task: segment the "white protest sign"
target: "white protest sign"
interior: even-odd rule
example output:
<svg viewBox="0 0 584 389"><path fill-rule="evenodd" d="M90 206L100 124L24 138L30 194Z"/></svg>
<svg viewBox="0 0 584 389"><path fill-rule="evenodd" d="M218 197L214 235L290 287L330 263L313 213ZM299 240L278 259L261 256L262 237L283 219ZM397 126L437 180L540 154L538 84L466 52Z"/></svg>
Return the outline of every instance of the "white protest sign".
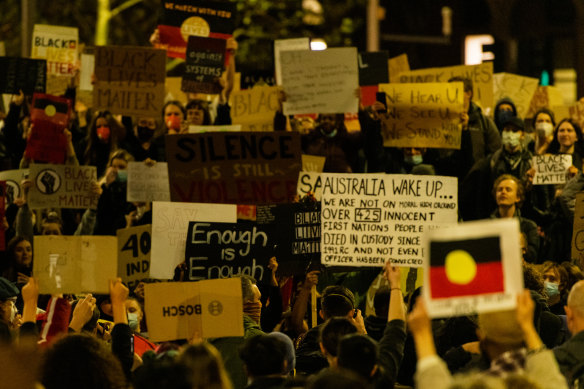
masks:
<svg viewBox="0 0 584 389"><path fill-rule="evenodd" d="M287 99L283 106L285 115L289 115L313 113L329 114L342 113L354 113L358 111L358 99L354 92L359 88L358 77L357 50L353 46L344 48L333 48L321 51L284 51L280 53L280 61L282 68L282 83Z"/></svg>
<svg viewBox="0 0 584 389"><path fill-rule="evenodd" d="M237 219L237 205L229 204L163 202L154 201L153 205L151 262L150 273L150 278L172 279L175 267L185 261L186 237L190 221L215 222L235 223Z"/></svg>
<svg viewBox="0 0 584 389"><path fill-rule="evenodd" d="M422 267L424 255L421 238L424 231L457 222L458 215L457 208L457 179L452 177L404 175L358 174L340 174L322 173L322 206L321 217L322 227L321 250L321 262L326 266L383 266L388 260L397 266Z"/></svg>
<svg viewBox="0 0 584 389"><path fill-rule="evenodd" d="M6 189L6 203L10 204L14 202L14 200L22 196L21 185L21 181L26 178L28 178L29 173L29 169L18 169L14 170L9 170L0 172L0 181L6 181L7 186Z"/></svg>
<svg viewBox="0 0 584 389"><path fill-rule="evenodd" d="M97 209L98 197L94 192L93 185L97 179L96 166L83 166L40 164L30 164L30 178L32 182L32 186L30 190L28 202L31 209L48 208L54 208Z"/></svg>
<svg viewBox="0 0 584 389"><path fill-rule="evenodd" d="M77 61L78 47L78 29L73 27L67 27L38 24L34 26L31 53L31 58L38 59L47 59L47 74L51 75L66 76L73 76Z"/></svg>
<svg viewBox="0 0 584 389"><path fill-rule="evenodd" d="M554 154L556 155L547 154L545 155L538 155L534 156L532 165L535 169L536 172L533 181L533 185L564 184L567 180L567 175L569 167L572 166L572 154Z"/></svg>
<svg viewBox="0 0 584 389"><path fill-rule="evenodd" d="M140 226L127 228L117 230L118 248L118 276L131 288L136 286L140 281L149 277L152 225L144 225Z"/></svg>
<svg viewBox="0 0 584 389"><path fill-rule="evenodd" d="M321 173L315 172L310 172L300 171L299 176L297 187L297 195L301 197L306 196L309 192L314 196L317 201L320 201L322 196L322 182Z"/></svg>
<svg viewBox="0 0 584 389"><path fill-rule="evenodd" d="M170 193L168 173L168 166L166 162L158 162L151 166L149 166L142 162L129 162L127 170L128 174L127 183L127 202L134 202L170 201Z"/></svg>
<svg viewBox="0 0 584 389"><path fill-rule="evenodd" d="M516 294L523 290L522 257L520 243L520 229L518 219L513 218L461 223L451 227L428 231L424 236L425 258L423 291L430 317L462 316L485 312L513 309L516 305Z"/></svg>
<svg viewBox="0 0 584 389"><path fill-rule="evenodd" d="M188 129L188 133L196 133L217 132L241 132L241 125L236 124L234 125L189 125Z"/></svg>
<svg viewBox="0 0 584 389"><path fill-rule="evenodd" d="M91 91L93 90L93 86L91 78L94 72L95 64L95 58L93 54L82 54L81 57L80 82L79 87L80 90Z"/></svg>
<svg viewBox="0 0 584 389"><path fill-rule="evenodd" d="M276 81L277 85L282 85L282 72L280 62L280 52L285 51L310 50L310 40L307 36L303 38L299 38L278 40L274 40L274 51L275 69Z"/></svg>
<svg viewBox="0 0 584 389"><path fill-rule="evenodd" d="M39 280L40 294L79 293L88 292L104 294L109 293L109 279L115 279L117 272L117 256L118 250L116 237L106 236L63 236L48 235L34 237L34 249L33 276Z"/></svg>

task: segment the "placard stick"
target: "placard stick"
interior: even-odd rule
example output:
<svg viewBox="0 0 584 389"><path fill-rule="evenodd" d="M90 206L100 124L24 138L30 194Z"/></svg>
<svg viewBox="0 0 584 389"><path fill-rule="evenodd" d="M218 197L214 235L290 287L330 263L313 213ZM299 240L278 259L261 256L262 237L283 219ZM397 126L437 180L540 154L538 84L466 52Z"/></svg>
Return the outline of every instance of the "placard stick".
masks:
<svg viewBox="0 0 584 389"><path fill-rule="evenodd" d="M312 328L316 327L317 323L317 305L316 307L317 298L316 285L313 285L311 289L311 319L311 328Z"/></svg>

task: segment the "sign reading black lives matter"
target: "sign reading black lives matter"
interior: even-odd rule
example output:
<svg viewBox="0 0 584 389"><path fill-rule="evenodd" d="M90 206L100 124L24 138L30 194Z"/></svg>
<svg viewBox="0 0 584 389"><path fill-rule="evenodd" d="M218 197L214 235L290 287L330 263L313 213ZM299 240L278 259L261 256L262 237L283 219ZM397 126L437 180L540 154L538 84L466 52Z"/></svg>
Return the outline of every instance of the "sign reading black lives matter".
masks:
<svg viewBox="0 0 584 389"><path fill-rule="evenodd" d="M322 207L321 218L322 222L321 261L325 266L383 266L388 259L397 266L422 267L424 254L421 238L424 231L457 222L457 179L453 177L402 175L354 174L338 174L322 173Z"/></svg>
<svg viewBox="0 0 584 389"><path fill-rule="evenodd" d="M205 279L228 278L244 274L252 276L260 282L266 282L270 279L271 271L267 266L270 258L274 255L274 244L269 237L267 229L254 223L242 221L238 223L214 223L190 222L187 237L185 258L188 270L188 280L195 281Z"/></svg>
<svg viewBox="0 0 584 389"><path fill-rule="evenodd" d="M218 81L222 74L224 65L226 42L224 39L210 38L206 38L194 36L190 36L188 40L187 49L186 66L181 85L181 90L187 92L213 94L217 94L221 92L222 88Z"/></svg>

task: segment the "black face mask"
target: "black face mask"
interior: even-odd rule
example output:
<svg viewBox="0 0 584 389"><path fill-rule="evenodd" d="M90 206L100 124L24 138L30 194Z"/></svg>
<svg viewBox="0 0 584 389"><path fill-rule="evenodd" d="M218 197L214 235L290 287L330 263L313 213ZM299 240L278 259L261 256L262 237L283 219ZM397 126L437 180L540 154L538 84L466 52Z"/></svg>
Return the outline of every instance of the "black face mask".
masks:
<svg viewBox="0 0 584 389"><path fill-rule="evenodd" d="M141 126L137 126L137 136L139 141L142 142L146 142L151 140L154 134L154 130L153 130L148 127Z"/></svg>

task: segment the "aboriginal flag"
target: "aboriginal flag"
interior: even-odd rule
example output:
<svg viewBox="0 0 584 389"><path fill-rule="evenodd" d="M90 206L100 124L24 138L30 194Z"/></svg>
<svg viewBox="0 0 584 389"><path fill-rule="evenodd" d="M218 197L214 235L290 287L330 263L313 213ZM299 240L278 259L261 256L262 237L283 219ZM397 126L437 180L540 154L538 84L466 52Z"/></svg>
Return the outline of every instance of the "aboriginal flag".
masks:
<svg viewBox="0 0 584 389"><path fill-rule="evenodd" d="M429 276L431 297L435 299L497 293L504 293L504 280L500 242L500 238L496 236L476 239L453 241L434 241L430 243L430 263Z"/></svg>

